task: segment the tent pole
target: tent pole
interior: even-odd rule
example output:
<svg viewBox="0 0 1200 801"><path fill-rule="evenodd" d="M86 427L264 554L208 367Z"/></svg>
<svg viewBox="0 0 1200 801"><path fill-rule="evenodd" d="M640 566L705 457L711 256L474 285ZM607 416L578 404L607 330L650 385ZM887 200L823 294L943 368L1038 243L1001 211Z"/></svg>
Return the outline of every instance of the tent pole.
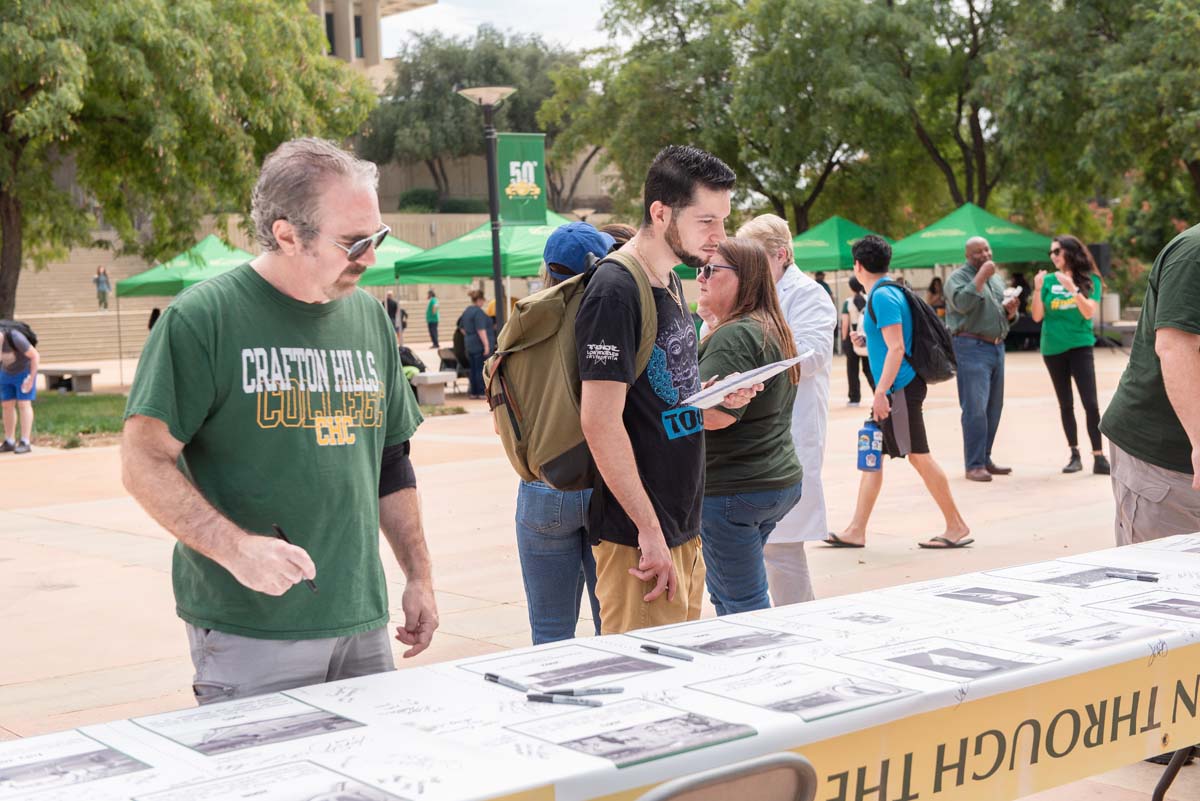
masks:
<svg viewBox="0 0 1200 801"><path fill-rule="evenodd" d="M119 377L120 387L124 388L123 369L123 348L121 327L120 298L119 294L116 295L117 315L118 361Z"/></svg>

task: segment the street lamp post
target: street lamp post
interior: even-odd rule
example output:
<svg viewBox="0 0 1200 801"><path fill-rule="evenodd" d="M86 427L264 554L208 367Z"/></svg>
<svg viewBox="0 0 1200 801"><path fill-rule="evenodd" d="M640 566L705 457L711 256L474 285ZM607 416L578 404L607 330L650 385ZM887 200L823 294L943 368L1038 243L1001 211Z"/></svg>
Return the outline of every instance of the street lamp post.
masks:
<svg viewBox="0 0 1200 801"><path fill-rule="evenodd" d="M513 87L496 86L460 89L457 93L483 109L486 158L488 177L488 199L491 230L495 308L497 325L503 327L507 317L507 307L503 283L500 243L499 196L497 168L497 136L493 120L495 106L516 91Z"/></svg>

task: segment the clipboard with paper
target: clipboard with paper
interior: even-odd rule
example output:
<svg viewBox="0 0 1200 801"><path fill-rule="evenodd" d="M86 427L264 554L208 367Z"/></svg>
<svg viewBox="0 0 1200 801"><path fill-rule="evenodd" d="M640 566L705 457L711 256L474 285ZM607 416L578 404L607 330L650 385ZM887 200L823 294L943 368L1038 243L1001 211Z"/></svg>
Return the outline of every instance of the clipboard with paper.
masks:
<svg viewBox="0 0 1200 801"><path fill-rule="evenodd" d="M730 375L685 399L681 405L702 409L718 407L728 394L766 381L812 355L814 351L810 350L796 357L779 361L743 372Z"/></svg>

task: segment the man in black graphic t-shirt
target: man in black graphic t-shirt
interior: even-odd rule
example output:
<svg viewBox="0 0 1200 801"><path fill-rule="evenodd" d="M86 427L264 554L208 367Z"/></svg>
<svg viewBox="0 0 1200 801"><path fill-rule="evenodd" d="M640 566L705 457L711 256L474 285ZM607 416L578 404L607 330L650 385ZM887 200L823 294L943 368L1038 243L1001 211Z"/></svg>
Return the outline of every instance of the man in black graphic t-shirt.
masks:
<svg viewBox="0 0 1200 801"><path fill-rule="evenodd" d="M597 596L600 602L602 632L606 634L699 618L705 574L699 538L704 462L703 416L681 401L700 389L696 333L673 268L680 263L697 268L708 262L725 236L724 223L729 214L734 174L722 161L696 148L670 145L658 154L645 181L643 223L638 233L620 249L645 272L653 289L658 325L655 345L646 371L635 375L641 325L640 298L634 276L618 264L603 264L589 283L576 318L577 351L582 384L581 423L602 480L590 503L589 529L597 564ZM725 407L744 406L754 394L748 390L727 397Z"/></svg>

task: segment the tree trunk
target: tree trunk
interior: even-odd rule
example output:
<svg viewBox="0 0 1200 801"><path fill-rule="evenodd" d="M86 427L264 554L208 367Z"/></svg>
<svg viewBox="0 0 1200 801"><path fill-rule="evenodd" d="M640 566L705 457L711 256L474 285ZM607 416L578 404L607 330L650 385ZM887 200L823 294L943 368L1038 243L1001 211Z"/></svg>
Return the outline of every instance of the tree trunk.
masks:
<svg viewBox="0 0 1200 801"><path fill-rule="evenodd" d="M16 294L22 262L22 211L19 198L0 188L0 318L12 318L15 310Z"/></svg>
<svg viewBox="0 0 1200 801"><path fill-rule="evenodd" d="M545 166L545 174L547 186L547 207L552 210L562 212L566 207L562 202L563 187L565 180L561 175L559 170L553 167L547 162Z"/></svg>
<svg viewBox="0 0 1200 801"><path fill-rule="evenodd" d="M571 182L564 205L564 208L569 210L574 204L576 194L580 180L590 164L599 153L601 148L595 145L585 158L574 175Z"/></svg>
<svg viewBox="0 0 1200 801"><path fill-rule="evenodd" d="M810 228L809 213L809 208L804 204L795 201L792 205L795 222L795 229L792 235L798 235L805 232Z"/></svg>
<svg viewBox="0 0 1200 801"><path fill-rule="evenodd" d="M914 125L914 130L920 142L944 176L952 198L957 206L961 206L965 202L952 166L947 161L929 135L915 109L910 109L910 116Z"/></svg>
<svg viewBox="0 0 1200 801"><path fill-rule="evenodd" d="M1193 190L1196 196L1197 200L1200 200L1200 160L1185 161L1185 165L1191 178L1192 182Z"/></svg>

